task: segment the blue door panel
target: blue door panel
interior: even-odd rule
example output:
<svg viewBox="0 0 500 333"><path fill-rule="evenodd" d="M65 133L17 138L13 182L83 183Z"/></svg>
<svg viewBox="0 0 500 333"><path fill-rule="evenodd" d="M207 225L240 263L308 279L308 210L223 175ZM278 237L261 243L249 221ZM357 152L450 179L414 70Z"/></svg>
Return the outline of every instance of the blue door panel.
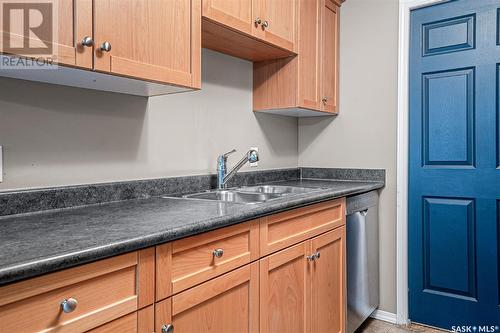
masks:
<svg viewBox="0 0 500 333"><path fill-rule="evenodd" d="M473 149L474 93L474 68L464 69L434 73L427 73L423 75L423 106L424 128L423 132L424 162L424 166L439 165L452 165L473 166Z"/></svg>
<svg viewBox="0 0 500 333"><path fill-rule="evenodd" d="M497 12L497 45L500 45L500 9L498 9Z"/></svg>
<svg viewBox="0 0 500 333"><path fill-rule="evenodd" d="M496 69L497 76L496 87L497 110L496 117L496 123L497 129L496 127L497 144L496 157L497 155L496 164L499 169L500 167L500 64L497 64ZM499 23L500 21L500 9L499 11ZM499 31L499 35L500 37L500 33Z"/></svg>
<svg viewBox="0 0 500 333"><path fill-rule="evenodd" d="M475 15L461 16L463 17L452 18L435 22L428 23L422 26L424 30L423 41L424 48L423 52L423 56L467 50L475 47Z"/></svg>
<svg viewBox="0 0 500 333"><path fill-rule="evenodd" d="M448 329L460 325L480 327L484 325L500 325L500 82L500 0L456 0L412 11L410 35L409 196L409 307L411 320Z"/></svg>
<svg viewBox="0 0 500 333"><path fill-rule="evenodd" d="M424 240L424 283L423 288L425 292L438 293L445 293L452 297L455 295L466 296L476 299L475 276L475 256L476 252L474 232L475 228L475 220L474 201L468 199L446 198L424 198L424 214L423 218Z"/></svg>

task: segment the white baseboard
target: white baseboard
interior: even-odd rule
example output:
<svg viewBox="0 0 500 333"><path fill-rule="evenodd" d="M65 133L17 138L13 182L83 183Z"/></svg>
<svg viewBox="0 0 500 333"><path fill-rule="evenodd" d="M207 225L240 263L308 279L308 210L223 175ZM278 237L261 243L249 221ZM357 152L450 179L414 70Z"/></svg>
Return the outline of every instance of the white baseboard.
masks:
<svg viewBox="0 0 500 333"><path fill-rule="evenodd" d="M375 310L371 315L371 317L376 319L384 321L395 324L397 323L397 315L394 313L389 312L381 310Z"/></svg>

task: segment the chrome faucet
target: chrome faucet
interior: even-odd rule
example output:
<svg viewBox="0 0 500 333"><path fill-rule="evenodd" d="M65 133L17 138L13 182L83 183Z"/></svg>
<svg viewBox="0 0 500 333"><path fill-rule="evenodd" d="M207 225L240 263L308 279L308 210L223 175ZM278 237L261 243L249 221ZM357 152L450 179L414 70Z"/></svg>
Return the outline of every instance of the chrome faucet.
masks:
<svg viewBox="0 0 500 333"><path fill-rule="evenodd" d="M259 161L259 155L257 150L251 149L247 152L243 158L237 163L229 173L226 173L227 161L228 156L236 152L236 149L231 150L231 151L221 155L217 159L217 189L225 189L227 186L227 182L236 175L236 174L247 162L252 163Z"/></svg>

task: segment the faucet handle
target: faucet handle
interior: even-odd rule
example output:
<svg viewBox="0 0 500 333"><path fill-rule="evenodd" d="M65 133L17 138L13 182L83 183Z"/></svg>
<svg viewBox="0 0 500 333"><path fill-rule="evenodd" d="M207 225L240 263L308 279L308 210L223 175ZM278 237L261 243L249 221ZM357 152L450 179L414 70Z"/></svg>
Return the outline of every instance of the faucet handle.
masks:
<svg viewBox="0 0 500 333"><path fill-rule="evenodd" d="M225 159L230 155L236 152L236 149L234 149L230 151L219 156Z"/></svg>
<svg viewBox="0 0 500 333"><path fill-rule="evenodd" d="M248 162L253 163L258 162L259 160L259 155L257 150L252 149L248 151L247 156Z"/></svg>

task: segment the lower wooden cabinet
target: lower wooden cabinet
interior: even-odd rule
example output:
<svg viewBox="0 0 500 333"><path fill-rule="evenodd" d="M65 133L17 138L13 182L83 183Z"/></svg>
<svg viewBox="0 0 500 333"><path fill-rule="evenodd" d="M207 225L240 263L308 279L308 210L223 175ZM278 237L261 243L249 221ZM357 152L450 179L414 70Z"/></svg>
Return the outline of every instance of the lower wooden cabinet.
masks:
<svg viewBox="0 0 500 333"><path fill-rule="evenodd" d="M345 227L343 226L332 231L283 250L260 260L260 333L288 332L336 333L345 331Z"/></svg>
<svg viewBox="0 0 500 333"><path fill-rule="evenodd" d="M309 312L310 306L307 301L310 299L310 289L311 267L307 261L306 257L310 251L310 242L307 241L283 250L260 260L260 333L287 332L308 332L307 328L309 324L310 316Z"/></svg>
<svg viewBox="0 0 500 333"><path fill-rule="evenodd" d="M310 310L311 316L311 332L318 333L339 333L345 331L345 302L346 298L345 279L346 274L345 257L345 226L319 236L311 240L312 253L318 255L311 264L311 306Z"/></svg>
<svg viewBox="0 0 500 333"><path fill-rule="evenodd" d="M156 303L155 312L155 332L170 333L169 328L173 327L176 333L212 332L217 333L233 333L258 332L259 310L259 270L258 263L254 262L221 276L173 296L163 301Z"/></svg>
<svg viewBox="0 0 500 333"><path fill-rule="evenodd" d="M304 333L341 333L345 331L345 199L342 198L281 213L175 241L5 286L0 287L0 333L20 332L97 333L119 332L130 333L172 333L172 326L176 333L255 333L293 332Z"/></svg>
<svg viewBox="0 0 500 333"><path fill-rule="evenodd" d="M0 288L0 333L11 333L52 332L65 333L85 332L113 321L128 314L136 312L140 308L154 304L154 248L149 248L77 267L8 285Z"/></svg>

